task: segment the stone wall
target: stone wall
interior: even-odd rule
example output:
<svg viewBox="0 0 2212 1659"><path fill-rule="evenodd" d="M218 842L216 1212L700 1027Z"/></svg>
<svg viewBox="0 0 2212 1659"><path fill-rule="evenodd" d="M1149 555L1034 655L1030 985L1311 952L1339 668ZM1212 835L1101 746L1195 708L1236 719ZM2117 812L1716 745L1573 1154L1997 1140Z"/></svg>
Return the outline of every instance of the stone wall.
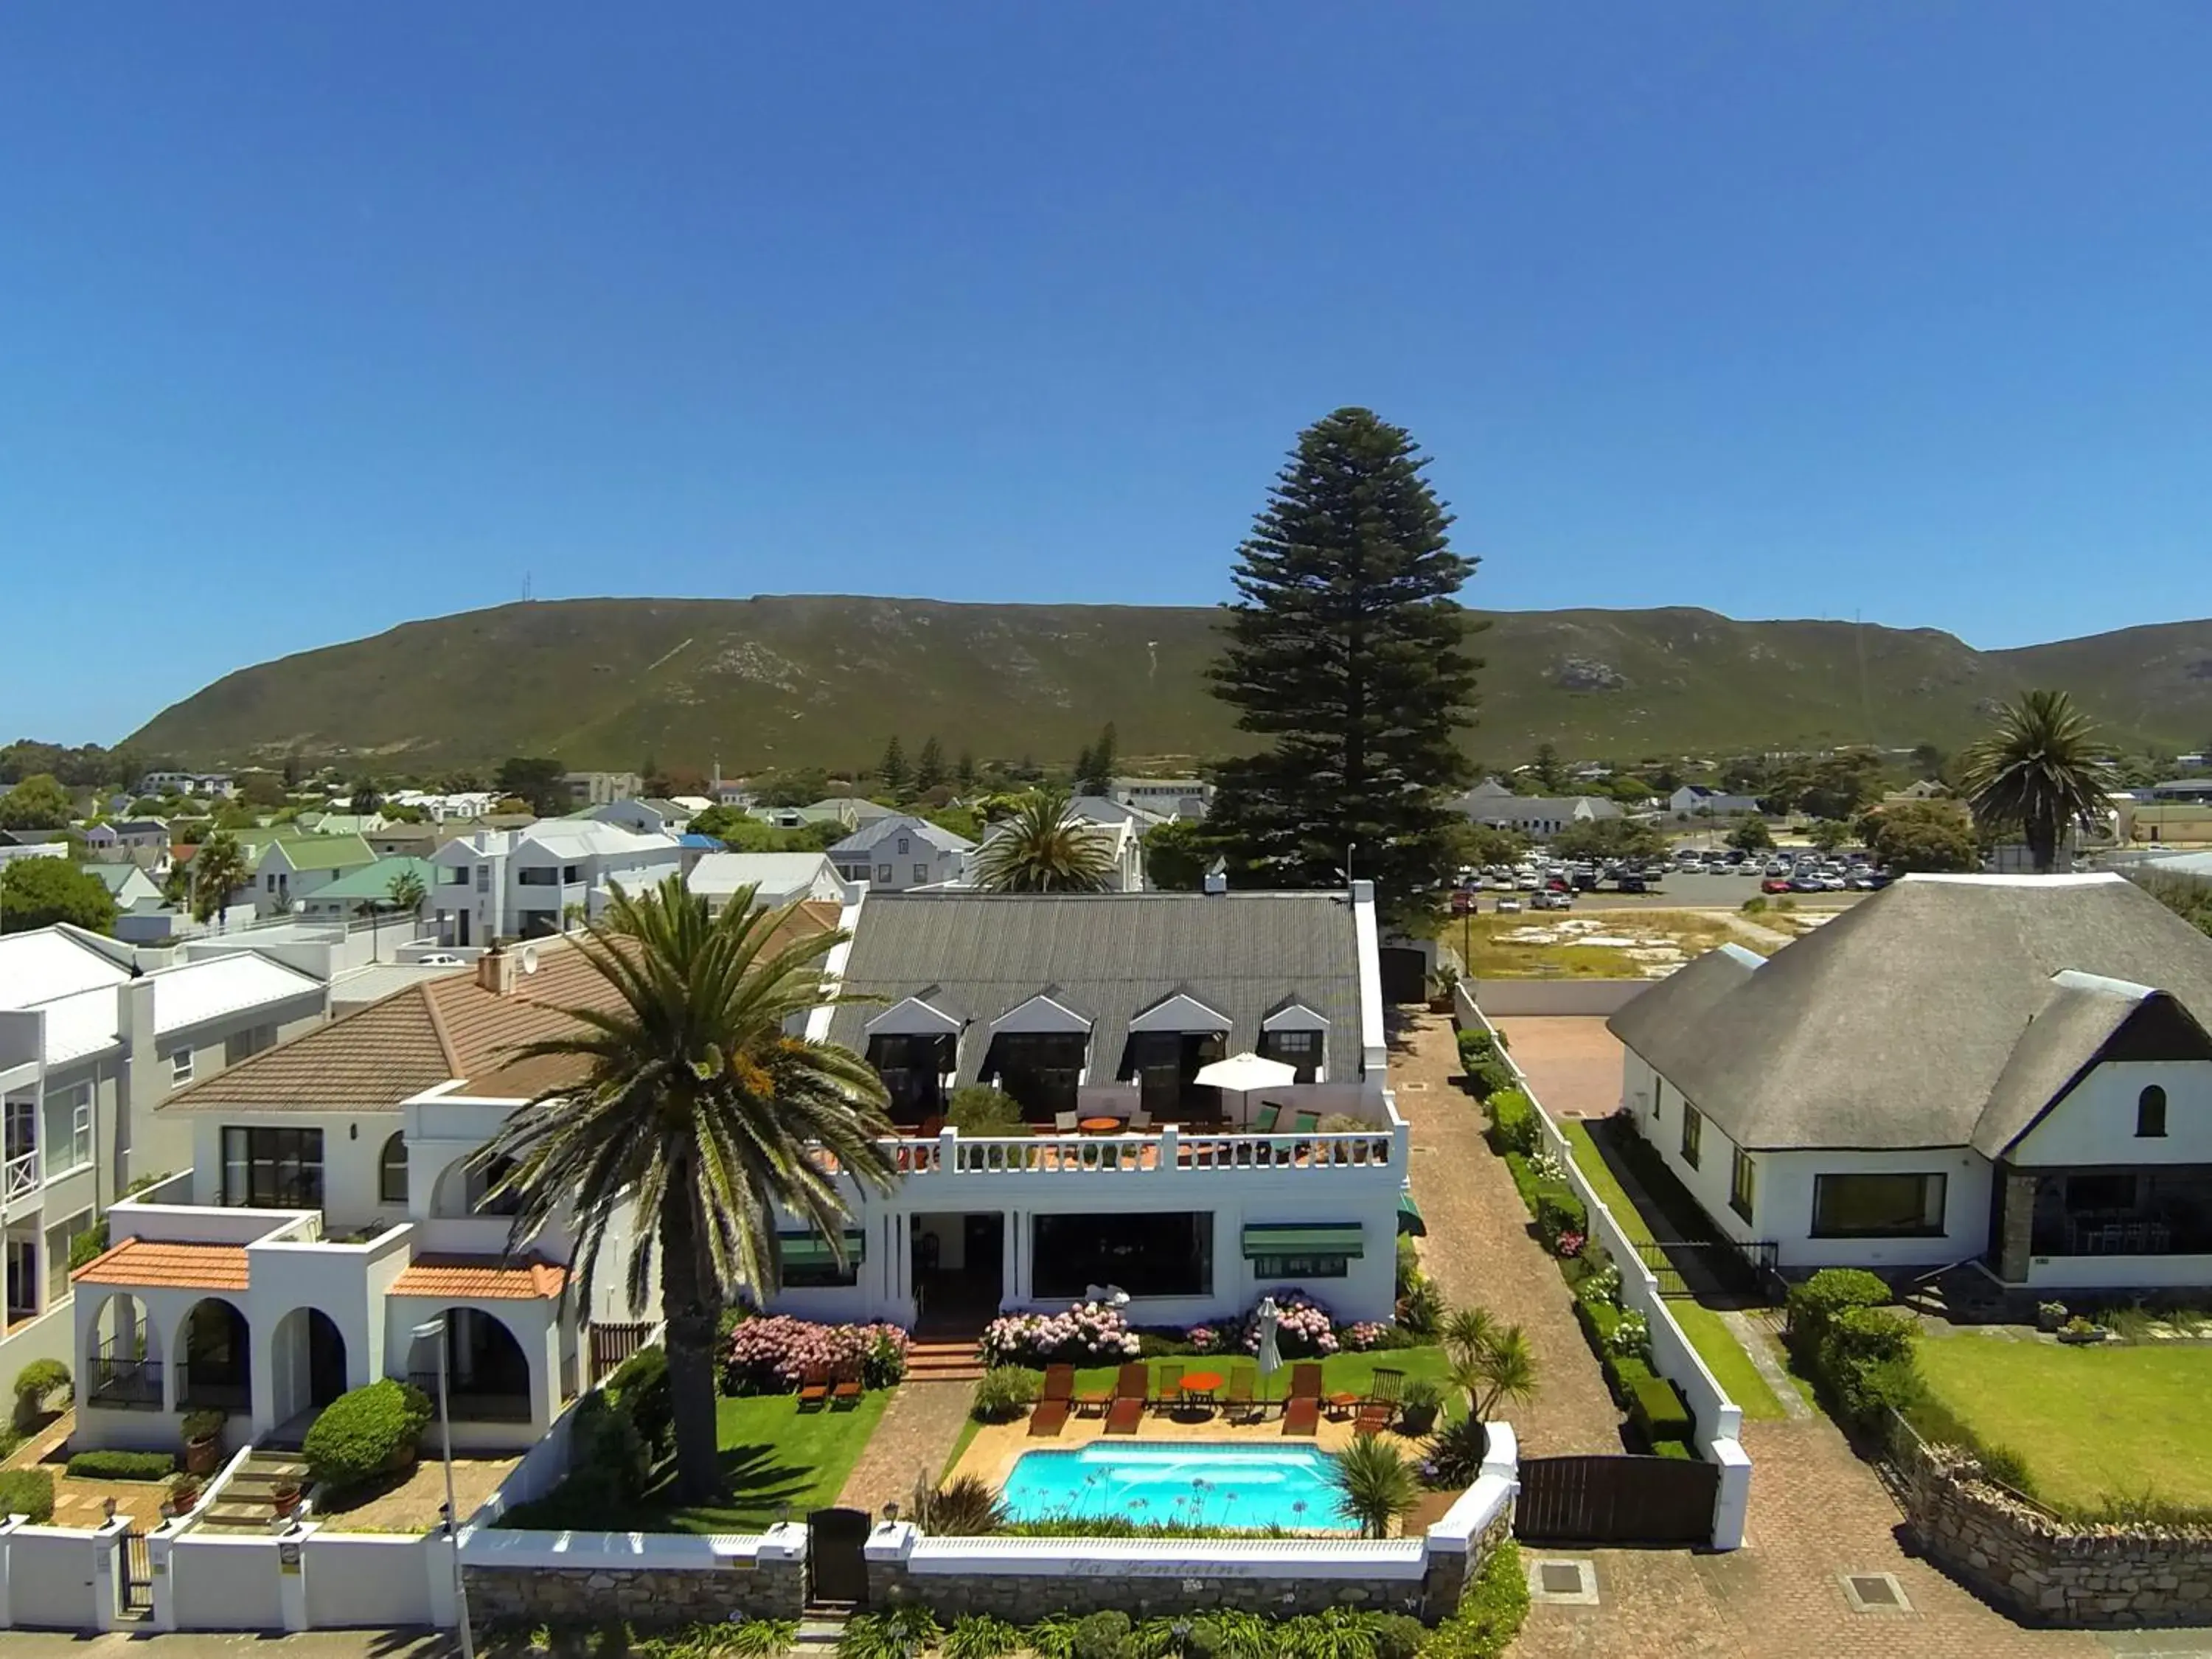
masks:
<svg viewBox="0 0 2212 1659"><path fill-rule="evenodd" d="M564 1626L592 1625L622 1618L641 1628L726 1621L732 1614L798 1620L805 1601L805 1570L804 1561L763 1560L712 1568L464 1568L464 1580L473 1619Z"/></svg>
<svg viewBox="0 0 2212 1659"><path fill-rule="evenodd" d="M868 1565L869 1607L877 1611L905 1601L921 1601L943 1622L969 1614L990 1614L1022 1626L1055 1613L1084 1614L1105 1610L1121 1610L1135 1620L1228 1608L1283 1618L1342 1606L1392 1612L1419 1612L1427 1586L1419 1579L1397 1583L1321 1578L1273 1579L1213 1577L1194 1566L1191 1577L1044 1577L978 1574L915 1575L903 1563L872 1561Z"/></svg>
<svg viewBox="0 0 2212 1659"><path fill-rule="evenodd" d="M1958 1448L1939 1447L1911 1449L1903 1455L1906 1516L1928 1555L1978 1593L2031 1621L2072 1628L2212 1624L2212 1532L2078 1525L2064 1522L1982 1480L1978 1462Z"/></svg>

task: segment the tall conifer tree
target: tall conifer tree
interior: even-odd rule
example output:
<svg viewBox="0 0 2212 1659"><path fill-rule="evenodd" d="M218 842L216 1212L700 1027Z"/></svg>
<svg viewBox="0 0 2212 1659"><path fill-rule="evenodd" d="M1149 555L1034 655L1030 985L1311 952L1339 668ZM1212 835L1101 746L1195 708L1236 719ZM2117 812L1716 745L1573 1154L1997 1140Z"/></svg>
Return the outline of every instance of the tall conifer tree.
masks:
<svg viewBox="0 0 2212 1659"><path fill-rule="evenodd" d="M877 776L884 791L897 799L903 799L908 791L912 781L912 771L905 756L901 738L895 733L890 739L883 757L876 769Z"/></svg>
<svg viewBox="0 0 2212 1659"><path fill-rule="evenodd" d="M1456 736L1471 720L1479 662L1466 647L1476 629L1455 599L1476 562L1450 550L1446 532L1452 520L1420 476L1428 463L1408 433L1362 408L1344 408L1304 430L1243 546L1233 579L1241 598L1227 609L1225 651L1210 672L1216 695L1237 707L1240 728L1271 741L1270 748L1224 766L1207 830L1227 847L1232 870L1248 886L1336 886L1348 855L1352 878L1373 879L1384 917L1405 921L1429 907L1450 865L1448 830L1462 820L1448 801L1473 775Z"/></svg>

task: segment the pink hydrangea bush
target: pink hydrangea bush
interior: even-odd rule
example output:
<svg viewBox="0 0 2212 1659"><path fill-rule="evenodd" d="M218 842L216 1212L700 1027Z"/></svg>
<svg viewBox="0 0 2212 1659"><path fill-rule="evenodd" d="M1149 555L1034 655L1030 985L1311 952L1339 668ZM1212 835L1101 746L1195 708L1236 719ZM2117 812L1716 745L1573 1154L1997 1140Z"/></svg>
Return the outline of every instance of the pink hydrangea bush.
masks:
<svg viewBox="0 0 2212 1659"><path fill-rule="evenodd" d="M1324 1357L1336 1353L1341 1346L1329 1310L1303 1291L1290 1290L1273 1296L1279 1314L1277 1341L1279 1352L1285 1358ZM1246 1353L1257 1353L1260 1343L1257 1309L1243 1322L1241 1346Z"/></svg>
<svg viewBox="0 0 2212 1659"><path fill-rule="evenodd" d="M1378 1346L1385 1340L1388 1328L1376 1322L1357 1322L1349 1326L1342 1332L1340 1339L1343 1347L1352 1352L1368 1352Z"/></svg>
<svg viewBox="0 0 2212 1659"><path fill-rule="evenodd" d="M741 1322L731 1334L724 1358L727 1376L732 1389L775 1393L796 1389L811 1371L835 1379L857 1378L871 1388L893 1385L903 1376L908 1338L904 1329L891 1324L819 1324L788 1316L763 1316Z"/></svg>
<svg viewBox="0 0 2212 1659"><path fill-rule="evenodd" d="M1103 1304L1084 1303L1060 1313L1007 1315L990 1322L979 1343L980 1359L988 1367L1007 1365L1039 1366L1053 1363L1115 1364L1140 1356L1140 1340L1118 1310Z"/></svg>
<svg viewBox="0 0 2212 1659"><path fill-rule="evenodd" d="M1199 1325L1189 1328L1185 1339L1196 1354L1212 1354L1223 1352L1229 1346L1223 1333L1216 1328L1209 1325Z"/></svg>

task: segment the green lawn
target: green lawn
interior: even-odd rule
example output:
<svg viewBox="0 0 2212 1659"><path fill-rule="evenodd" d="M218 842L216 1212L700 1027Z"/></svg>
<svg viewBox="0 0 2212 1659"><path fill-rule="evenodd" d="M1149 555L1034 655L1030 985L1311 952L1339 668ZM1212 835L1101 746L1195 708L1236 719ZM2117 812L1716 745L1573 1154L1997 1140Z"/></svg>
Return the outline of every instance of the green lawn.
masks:
<svg viewBox="0 0 2212 1659"><path fill-rule="evenodd" d="M1943 1337L1926 1335L1916 1345L1919 1368L1936 1399L1987 1444L2001 1444L2019 1452L2033 1473L2038 1496L2061 1506L2094 1506L2105 1494L2139 1496L2147 1486L2164 1499L2196 1505L2212 1504L2212 1419L2203 1409L2212 1393L2212 1348L2155 1343L2072 1346L1964 1334Z"/></svg>
<svg viewBox="0 0 2212 1659"><path fill-rule="evenodd" d="M1668 1306L1686 1336L1727 1395L1736 1403L1747 1420L1781 1419L1785 1414L1775 1394L1736 1338L1715 1311L1685 1297L1670 1299ZM1633 1242L1641 1245L1657 1242L1647 1221L1628 1197L1593 1142L1587 1123L1568 1119L1560 1127L1574 1152L1576 1163Z"/></svg>
<svg viewBox="0 0 2212 1659"><path fill-rule="evenodd" d="M1345 1392L1367 1393L1376 1369L1392 1369L1404 1373L1407 1380L1424 1377L1448 1389L1447 1413L1456 1417L1464 1404L1448 1398L1451 1361L1440 1346L1431 1346L1359 1353L1341 1353L1322 1359L1324 1395ZM1186 1373L1208 1371L1227 1377L1231 1365L1251 1366L1255 1362L1244 1355L1177 1357L1150 1360L1156 1392ZM1079 1368L1076 1385L1078 1392L1110 1390L1118 1372L1116 1366ZM1291 1367L1299 1362L1286 1358L1283 1367L1267 1381L1267 1398L1280 1401L1289 1387Z"/></svg>
<svg viewBox="0 0 2212 1659"><path fill-rule="evenodd" d="M832 1505L883 1414L890 1391L870 1390L850 1409L815 1408L799 1412L795 1394L727 1398L717 1401L718 1457L730 1501L710 1506L678 1507L660 1499L667 1480L634 1504L610 1506L596 1502L586 1515L558 1487L544 1499L511 1510L501 1523L508 1528L755 1534L789 1515L801 1518L811 1510Z"/></svg>

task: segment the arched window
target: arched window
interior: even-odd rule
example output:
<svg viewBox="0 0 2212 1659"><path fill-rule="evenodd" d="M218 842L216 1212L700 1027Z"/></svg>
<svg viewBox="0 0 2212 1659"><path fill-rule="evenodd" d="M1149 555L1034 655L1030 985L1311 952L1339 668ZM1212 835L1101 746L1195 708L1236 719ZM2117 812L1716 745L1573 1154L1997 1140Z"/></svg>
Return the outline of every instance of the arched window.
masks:
<svg viewBox="0 0 2212 1659"><path fill-rule="evenodd" d="M2166 1135L2166 1095L2161 1085L2151 1085L2142 1089L2138 1097L2136 1135L2141 1138L2161 1138Z"/></svg>
<svg viewBox="0 0 2212 1659"><path fill-rule="evenodd" d="M379 1170L379 1201L387 1205L404 1205L408 1199L408 1160L403 1133L395 1132L386 1139L380 1152Z"/></svg>

